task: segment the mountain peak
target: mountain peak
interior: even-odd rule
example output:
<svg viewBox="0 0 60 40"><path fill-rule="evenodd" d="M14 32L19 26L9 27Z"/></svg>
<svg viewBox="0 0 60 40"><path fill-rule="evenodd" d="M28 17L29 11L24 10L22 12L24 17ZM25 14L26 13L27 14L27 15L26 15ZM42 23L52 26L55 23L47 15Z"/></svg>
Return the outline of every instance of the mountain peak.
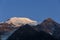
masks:
<svg viewBox="0 0 60 40"><path fill-rule="evenodd" d="M9 19L8 18L7 23L11 24L11 23L16 26L19 26L27 24L34 25L38 24L36 23L38 22L25 17L13 17Z"/></svg>
<svg viewBox="0 0 60 40"><path fill-rule="evenodd" d="M43 21L45 22L53 22L55 21L51 18L48 18Z"/></svg>
<svg viewBox="0 0 60 40"><path fill-rule="evenodd" d="M42 30L47 32L48 33L52 35L54 30L55 30L55 29L59 24L52 19L50 18L45 19L41 24L38 25L42 28Z"/></svg>
<svg viewBox="0 0 60 40"><path fill-rule="evenodd" d="M52 19L53 18L48 18L44 20L41 24L48 25L54 25L59 24Z"/></svg>
<svg viewBox="0 0 60 40"><path fill-rule="evenodd" d="M52 21L54 20L52 18L48 18L45 20Z"/></svg>

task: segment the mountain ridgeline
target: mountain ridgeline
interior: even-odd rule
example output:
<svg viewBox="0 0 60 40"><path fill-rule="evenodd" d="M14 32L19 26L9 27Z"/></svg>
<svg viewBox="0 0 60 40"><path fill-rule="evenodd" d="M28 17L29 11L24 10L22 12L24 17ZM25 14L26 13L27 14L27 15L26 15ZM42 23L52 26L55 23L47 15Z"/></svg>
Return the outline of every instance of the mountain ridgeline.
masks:
<svg viewBox="0 0 60 40"><path fill-rule="evenodd" d="M4 33L6 34L7 33L13 31L14 29L15 31L6 40L60 40L60 24L56 22L52 19L51 18L46 19L42 23L36 25L30 25L33 24L33 23L30 24L30 22L27 22L26 24L22 24L22 25L20 25L21 24L21 22L19 23L19 20L22 21L19 19L19 20L17 20L18 21L18 24L17 25L18 25L18 27L16 26L16 20L14 21L14 23L12 23L13 21L12 22L11 21L8 21L9 23L6 22L6 23L2 23L2 24L0 24L1 27L0 27L0 32L2 36ZM36 24L37 22L36 21L33 21L34 22L34 24ZM26 19L25 21L23 20L24 21L23 23L24 23L25 21L27 21ZM16 28L17 30L15 30ZM27 23L29 23L27 24ZM14 24L15 24L15 25ZM20 25L20 26L19 25Z"/></svg>
<svg viewBox="0 0 60 40"><path fill-rule="evenodd" d="M7 40L56 40L54 37L47 33L43 31L38 32L38 31L33 28L31 27L33 26L31 26L27 24L28 25L25 25L21 27L12 34Z"/></svg>

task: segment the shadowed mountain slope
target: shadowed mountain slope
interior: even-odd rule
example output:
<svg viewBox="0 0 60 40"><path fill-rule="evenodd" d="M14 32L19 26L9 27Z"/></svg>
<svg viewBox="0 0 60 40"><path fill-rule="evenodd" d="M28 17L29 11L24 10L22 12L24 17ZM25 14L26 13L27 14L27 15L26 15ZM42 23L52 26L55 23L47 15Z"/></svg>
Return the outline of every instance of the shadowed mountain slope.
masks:
<svg viewBox="0 0 60 40"><path fill-rule="evenodd" d="M33 27L29 25L25 25L21 27L12 34L7 40L57 40L55 39L49 34L43 31L37 32L39 31L37 31L33 28L31 28Z"/></svg>
<svg viewBox="0 0 60 40"><path fill-rule="evenodd" d="M46 19L42 22L42 23L37 25L38 32L39 31L41 31L42 30L50 34L51 35L52 35L56 38L58 38L56 39L60 38L60 24L59 24L52 19L50 18Z"/></svg>

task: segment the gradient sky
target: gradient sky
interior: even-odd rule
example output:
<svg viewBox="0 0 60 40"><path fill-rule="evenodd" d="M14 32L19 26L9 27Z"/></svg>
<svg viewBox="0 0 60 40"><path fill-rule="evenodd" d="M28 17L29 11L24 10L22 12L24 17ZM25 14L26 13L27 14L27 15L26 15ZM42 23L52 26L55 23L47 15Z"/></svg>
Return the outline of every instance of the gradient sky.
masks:
<svg viewBox="0 0 60 40"><path fill-rule="evenodd" d="M0 0L0 21L4 21L8 19L8 18L15 17L27 17L33 19L33 20L42 21L46 18L50 17L57 21L58 22L60 22L60 0Z"/></svg>

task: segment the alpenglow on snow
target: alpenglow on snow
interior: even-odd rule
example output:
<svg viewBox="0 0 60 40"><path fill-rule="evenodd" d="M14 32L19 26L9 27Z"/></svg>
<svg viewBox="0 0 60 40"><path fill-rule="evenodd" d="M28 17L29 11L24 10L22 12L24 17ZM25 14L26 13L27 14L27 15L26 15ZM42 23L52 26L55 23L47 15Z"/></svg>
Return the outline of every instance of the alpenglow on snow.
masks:
<svg viewBox="0 0 60 40"><path fill-rule="evenodd" d="M25 17L14 17L10 18L7 22L6 20L6 23L11 24L11 22L14 26L15 24L15 27L27 24L32 25L37 25L37 21L35 21Z"/></svg>

